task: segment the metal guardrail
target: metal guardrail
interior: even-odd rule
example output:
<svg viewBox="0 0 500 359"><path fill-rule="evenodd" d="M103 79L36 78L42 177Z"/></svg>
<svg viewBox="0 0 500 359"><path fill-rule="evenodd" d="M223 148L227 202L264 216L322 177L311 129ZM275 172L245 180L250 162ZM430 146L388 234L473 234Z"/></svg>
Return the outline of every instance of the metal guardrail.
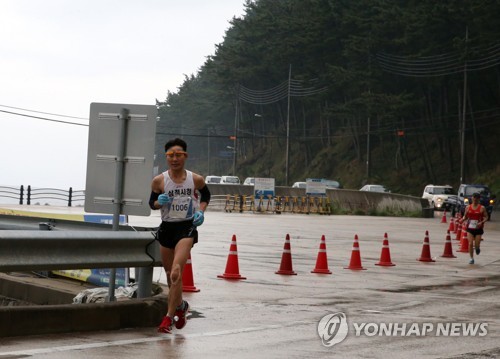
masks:
<svg viewBox="0 0 500 359"><path fill-rule="evenodd" d="M65 202L70 207L76 202L83 203L85 199L85 190L73 190L72 186L68 190L53 188L33 188L29 185L26 187L22 185L20 187L0 186L0 198L6 198L18 200L18 204L24 204L31 205L33 201L44 200L55 200Z"/></svg>
<svg viewBox="0 0 500 359"><path fill-rule="evenodd" d="M39 231L14 230L10 231L0 231L0 272L17 271L49 270L64 269L103 268L138 267L146 267L161 266L161 259L158 244L151 232L127 232L79 231Z"/></svg>

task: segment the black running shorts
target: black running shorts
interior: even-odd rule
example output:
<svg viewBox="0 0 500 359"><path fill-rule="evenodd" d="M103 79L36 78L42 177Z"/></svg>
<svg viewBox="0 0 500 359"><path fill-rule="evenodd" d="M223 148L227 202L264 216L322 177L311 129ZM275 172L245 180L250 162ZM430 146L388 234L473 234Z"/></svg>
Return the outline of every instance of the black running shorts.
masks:
<svg viewBox="0 0 500 359"><path fill-rule="evenodd" d="M192 219L187 221L175 222L168 222L162 221L162 222L157 232L156 238L159 242L161 246L172 249L174 249L177 244L181 239L186 238L193 238L193 245L198 242L198 233L196 228L193 224Z"/></svg>
<svg viewBox="0 0 500 359"><path fill-rule="evenodd" d="M484 230L481 228L477 228L469 229L469 227L466 231L469 233L470 233L474 236L480 235L484 234Z"/></svg>

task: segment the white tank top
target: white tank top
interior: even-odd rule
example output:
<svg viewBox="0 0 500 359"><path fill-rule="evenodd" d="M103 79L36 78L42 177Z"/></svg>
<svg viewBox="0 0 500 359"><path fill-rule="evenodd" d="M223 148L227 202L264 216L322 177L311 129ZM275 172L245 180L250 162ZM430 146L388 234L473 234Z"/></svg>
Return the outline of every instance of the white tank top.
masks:
<svg viewBox="0 0 500 359"><path fill-rule="evenodd" d="M167 169L167 171L163 172L164 180L164 193L168 195L172 200L168 205L161 207L161 215L162 221L169 222L177 222L189 220L193 218L194 214L199 207L199 203L198 196L196 192L193 177L193 172L186 170L186 178L184 182L180 183L175 183L170 177Z"/></svg>

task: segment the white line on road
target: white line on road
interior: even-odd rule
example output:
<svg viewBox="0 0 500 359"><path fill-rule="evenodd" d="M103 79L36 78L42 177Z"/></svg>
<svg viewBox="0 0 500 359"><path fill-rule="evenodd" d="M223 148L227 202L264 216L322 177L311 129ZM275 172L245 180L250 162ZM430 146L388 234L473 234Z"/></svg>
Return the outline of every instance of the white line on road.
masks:
<svg viewBox="0 0 500 359"><path fill-rule="evenodd" d="M5 356L24 355L48 354L57 352L61 352L77 350L101 348L115 346L121 346L161 341L175 339L176 337L186 339L190 338L203 337L218 336L235 334L267 330L278 329L300 325L306 325L317 324L317 321L298 321L280 325L269 325L257 327L252 327L229 330L201 333L161 335L160 333L158 337L142 338L122 340L108 341L96 343L90 343L46 348L30 349L6 352L0 352L0 358Z"/></svg>

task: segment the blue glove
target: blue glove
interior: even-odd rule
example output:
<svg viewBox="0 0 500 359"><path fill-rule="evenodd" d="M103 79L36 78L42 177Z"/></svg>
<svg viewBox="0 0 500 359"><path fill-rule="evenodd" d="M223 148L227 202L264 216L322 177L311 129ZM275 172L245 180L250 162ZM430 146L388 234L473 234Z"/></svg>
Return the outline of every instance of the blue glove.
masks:
<svg viewBox="0 0 500 359"><path fill-rule="evenodd" d="M199 210L194 214L193 221L193 225L195 226L199 226L203 224L204 220L204 215L203 211Z"/></svg>
<svg viewBox="0 0 500 359"><path fill-rule="evenodd" d="M171 202L172 200L169 196L165 194L161 194L160 196L159 194L158 200L157 200L160 205L165 205Z"/></svg>

